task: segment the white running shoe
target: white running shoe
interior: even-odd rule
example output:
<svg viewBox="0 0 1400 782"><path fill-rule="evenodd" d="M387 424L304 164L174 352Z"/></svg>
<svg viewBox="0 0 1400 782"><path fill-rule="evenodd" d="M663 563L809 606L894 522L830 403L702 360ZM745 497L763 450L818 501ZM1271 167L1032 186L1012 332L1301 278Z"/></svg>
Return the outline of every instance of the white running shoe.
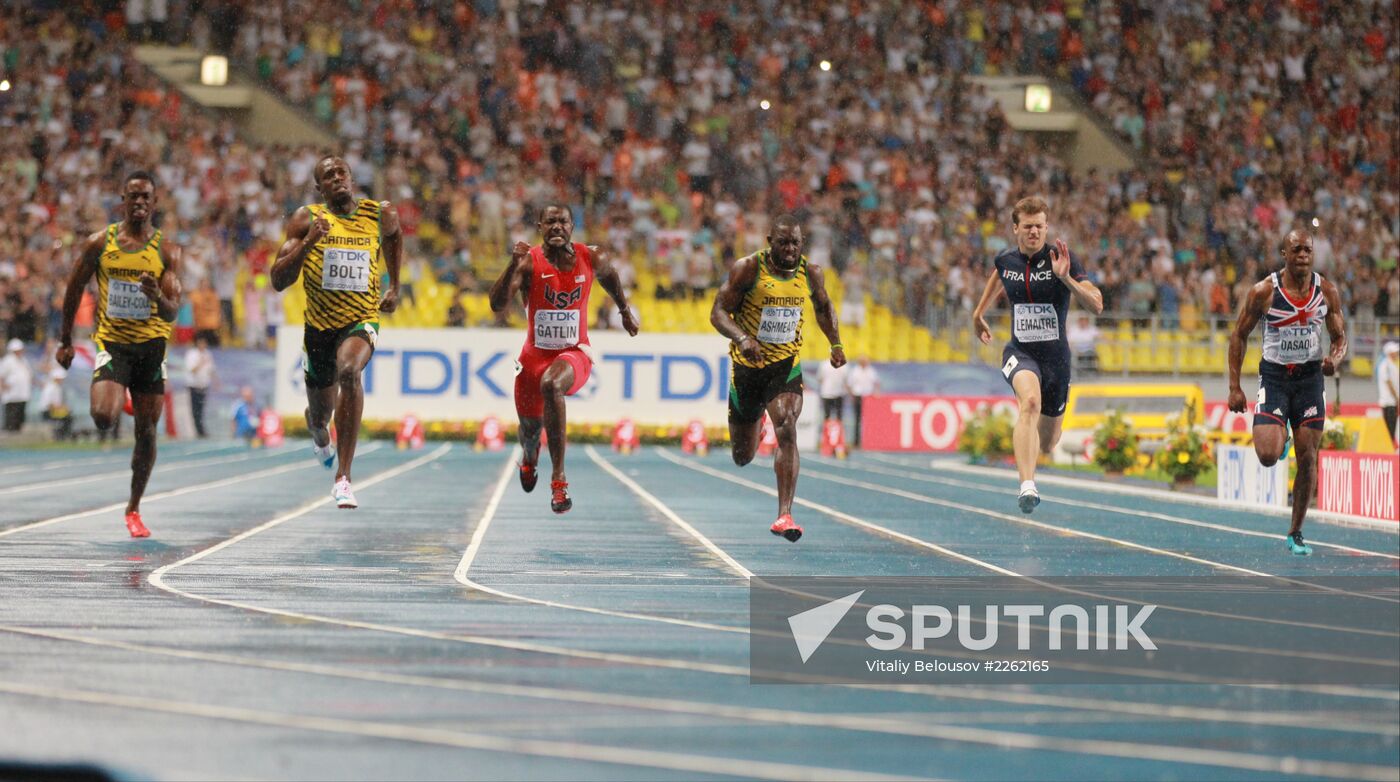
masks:
<svg viewBox="0 0 1400 782"><path fill-rule="evenodd" d="M329 443L323 447L315 445L313 440L313 454L317 461L327 470L332 469L335 461L336 453L334 446Z"/></svg>
<svg viewBox="0 0 1400 782"><path fill-rule="evenodd" d="M354 509L359 507L351 488L351 484L348 478L341 478L335 484L333 491L333 496L339 509Z"/></svg>

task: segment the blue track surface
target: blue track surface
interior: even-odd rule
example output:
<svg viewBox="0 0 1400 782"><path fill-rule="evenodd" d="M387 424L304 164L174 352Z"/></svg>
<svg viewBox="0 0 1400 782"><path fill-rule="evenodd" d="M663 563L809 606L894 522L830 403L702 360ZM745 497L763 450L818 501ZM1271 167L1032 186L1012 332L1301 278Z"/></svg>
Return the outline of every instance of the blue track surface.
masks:
<svg viewBox="0 0 1400 782"><path fill-rule="evenodd" d="M1300 581L1335 575L1397 576L1400 538L1389 532L1311 524L1316 556L1294 559L1282 549L1282 519L1079 488L1041 487L1047 501L1029 518L1015 511L1013 480L933 469L917 457L858 455L845 462L806 458L796 512L808 535L791 545L768 534L775 507L771 467L735 468L720 451L703 460L651 448L630 457L574 445L567 454L575 511L554 517L543 480L534 495L520 492L507 456L439 445L410 453L370 444L354 464L359 511L338 511L329 502L330 479L300 442L277 451L165 443L142 510L153 538L129 539L120 519L128 481L127 452L0 452L0 757L42 761L84 760L167 779L841 779L907 777L950 779L1396 779L1400 771L1400 693L1389 690L1178 685L840 687L749 685L746 575L969 576L990 574L1199 576L1245 569Z"/></svg>

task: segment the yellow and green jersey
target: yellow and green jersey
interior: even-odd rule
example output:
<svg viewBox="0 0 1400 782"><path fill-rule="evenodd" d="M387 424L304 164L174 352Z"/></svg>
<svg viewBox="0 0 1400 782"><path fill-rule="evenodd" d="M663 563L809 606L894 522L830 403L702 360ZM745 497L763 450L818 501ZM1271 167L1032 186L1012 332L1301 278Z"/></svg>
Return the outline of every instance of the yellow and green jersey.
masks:
<svg viewBox="0 0 1400 782"><path fill-rule="evenodd" d="M149 299L142 289L139 280L143 273L151 273L158 281L166 269L160 250L162 232L158 229L143 247L133 253L122 249L116 238L121 224L113 224L108 227L96 274L98 287L96 340L100 343L136 344L159 338L168 338L171 332L171 323L160 316L155 302Z"/></svg>
<svg viewBox="0 0 1400 782"><path fill-rule="evenodd" d="M377 319L380 294L380 282L384 269L380 221L381 203L370 199L361 199L349 215L336 215L327 204L312 204L307 206L313 217L324 217L330 224L330 230L307 254L301 270L306 300L305 321L308 327L320 330L330 330Z"/></svg>
<svg viewBox="0 0 1400 782"><path fill-rule="evenodd" d="M746 292L739 308L733 315L735 322L760 343L762 359L760 363L754 364L744 357L737 344L732 344L730 350L731 359L736 364L758 368L795 356L801 352L804 311L811 295L806 256L801 256L797 269L788 277L773 270L770 250L764 250L757 254L759 269L753 284Z"/></svg>

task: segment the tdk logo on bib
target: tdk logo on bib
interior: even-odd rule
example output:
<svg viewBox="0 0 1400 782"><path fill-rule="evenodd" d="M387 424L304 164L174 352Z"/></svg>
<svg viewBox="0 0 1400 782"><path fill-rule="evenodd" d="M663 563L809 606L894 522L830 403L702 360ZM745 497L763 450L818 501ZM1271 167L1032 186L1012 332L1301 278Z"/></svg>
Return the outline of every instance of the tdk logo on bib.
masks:
<svg viewBox="0 0 1400 782"><path fill-rule="evenodd" d="M543 293L545 300L554 307L558 309L565 309L575 304L580 300L583 289L580 287L568 292L554 290L552 287L546 284Z"/></svg>

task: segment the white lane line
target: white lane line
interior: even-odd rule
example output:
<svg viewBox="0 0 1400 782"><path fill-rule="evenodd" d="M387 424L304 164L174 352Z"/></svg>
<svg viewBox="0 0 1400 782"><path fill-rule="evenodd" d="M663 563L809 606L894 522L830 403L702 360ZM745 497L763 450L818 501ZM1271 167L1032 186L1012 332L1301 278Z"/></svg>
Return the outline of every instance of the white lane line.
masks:
<svg viewBox="0 0 1400 782"><path fill-rule="evenodd" d="M386 684L644 710L715 718L910 735L924 735L918 723L932 712L904 712L894 724L875 722L871 718L896 718L890 714L841 714L719 704L709 702L507 683L478 679L446 678L365 670L325 664L285 661L133 643L49 630L0 625L1 632L172 658ZM1400 723L1381 724L1374 713L1350 712L1320 720L1317 712L1265 712L1042 695L991 692L988 698L968 697L982 693L976 688L933 687L934 690L956 690L955 698L993 701L1053 708L1052 714L1068 709L1112 715L1113 720L1127 716L1157 719L1225 722L1378 735L1400 735ZM1026 715L1024 711L988 712L987 721L1013 721ZM955 722L967 712L956 711L947 714ZM931 694L919 688L918 695Z"/></svg>
<svg viewBox="0 0 1400 782"><path fill-rule="evenodd" d="M129 477L131 473L130 468L109 472L37 483L26 484L0 489L0 497L45 489L77 485L99 480L122 477ZM179 461L173 464L161 465L158 457L157 466L164 473L190 468L232 463L284 454L276 451L258 451L234 455L190 461Z"/></svg>
<svg viewBox="0 0 1400 782"><path fill-rule="evenodd" d="M124 457L98 457L83 459L68 459L29 465L20 465L0 469L0 475L9 475L17 473L39 472L62 467L68 467L79 468L129 462L129 455Z"/></svg>
<svg viewBox="0 0 1400 782"><path fill-rule="evenodd" d="M687 754L550 740L516 738L399 724L283 713L261 710L0 681L0 692L64 701L290 729L358 736L519 755L652 768L692 773L778 780L811 780L818 782L849 780L905 780L911 777L745 759ZM1352 770L1365 772L1366 766L1358 766Z"/></svg>
<svg viewBox="0 0 1400 782"><path fill-rule="evenodd" d="M1391 603L1400 603L1400 599L1355 592L1297 579L1272 574L1108 536L1067 527L1035 521L1023 515L1017 516L904 490L809 469L806 474L814 478L907 499L917 502L959 510L1050 532L1084 538L1167 557L1252 576L1271 579L1325 592Z"/></svg>
<svg viewBox="0 0 1400 782"><path fill-rule="evenodd" d="M1051 496L1042 496L1040 501L1076 507L1084 507L1124 515L1136 516L1246 536L1280 540L1281 535L1191 519L1160 513L1073 499L1064 499ZM937 478L904 470L898 470L851 462L847 462L843 467L879 474L905 478L931 484L973 489L1002 495L1015 496L1017 491L992 485L946 478ZM1400 554L1382 552L1326 542L1309 537L1308 542L1311 546L1329 548L1364 555L1400 560Z"/></svg>
<svg viewBox="0 0 1400 782"><path fill-rule="evenodd" d="M674 512L650 493L607 461L599 456L593 445L587 445L586 450L592 460L639 497L655 508L670 521L693 538L709 551L720 559L741 578L748 579L754 576L752 572L715 544L708 538Z"/></svg>
<svg viewBox="0 0 1400 782"><path fill-rule="evenodd" d="M180 560L166 565L152 572L148 580L153 586L170 591L163 583L163 575L178 566L190 564L261 532L306 514L315 509L335 501L333 496L324 496L319 499L305 503L294 510ZM447 453L451 448L451 443L445 443L432 451L406 463L377 474L369 479L356 484L356 489L365 489L409 471L438 458Z"/></svg>
<svg viewBox="0 0 1400 782"><path fill-rule="evenodd" d="M827 506L795 496L794 503L823 513L846 523L916 547L931 550L943 556L969 563L998 574L1021 578L1021 574L921 539L867 521ZM660 447L655 451L667 460L684 467L697 471L774 496L778 493L774 488L736 477L701 464L690 462L675 456Z"/></svg>
<svg viewBox="0 0 1400 782"><path fill-rule="evenodd" d="M1224 502L1208 497L1156 489L1114 485L1106 482L1053 475L1040 475L1035 479L1040 483L1098 492L1159 499L1166 502L1210 507L1219 510L1241 511L1262 515L1289 517L1291 510L1287 508ZM1400 532L1400 524L1354 515L1314 510L1309 511L1309 519L1341 526L1355 527L1395 534ZM934 459L929 462L934 469L1005 479L1015 475L994 468L963 464L950 459Z"/></svg>
<svg viewBox="0 0 1400 782"><path fill-rule="evenodd" d="M261 478L313 467L313 463L307 462L280 466L209 482L187 486L181 488L148 495L142 499L143 506L150 503L195 492L216 489L253 479ZM53 517L0 530L0 537L64 522L121 510L128 505L124 500L97 508Z"/></svg>
<svg viewBox="0 0 1400 782"><path fill-rule="evenodd" d="M1326 777L1334 769L1344 778L1359 772L1364 776L1367 769L1335 769L1328 762L1224 752L1201 752L1197 749L1110 741L1063 741L1054 737L942 726L928 726L927 731L941 731L929 737L1015 748L1042 749L1080 754L1088 753L1139 759L1152 759L1191 764L1222 765L1241 768L1258 768L1278 773L1310 773ZM632 665L747 677L749 672L743 667L616 653L572 649L484 636L461 635L328 617L264 607L190 593L165 585L160 575L213 551L207 550L184 560L165 566L152 575L150 583L165 591L197 601L271 615L392 634L474 644L484 646ZM974 688L898 687L888 689L962 698L1024 702L1006 699L1027 698L1041 702L1045 696L1023 695L978 691ZM1248 721L1248 712L1223 711L1226 720ZM1059 705L1078 703L1081 708L1091 702L1087 699L1062 699ZM271 526L271 522L238 537L242 539ZM1357 697L1389 697L1358 690ZM1158 709L1158 704L1133 704L1137 708ZM293 512L300 516L311 509L304 508ZM1304 767L1312 770L1306 772L1294 770ZM1105 700L1108 705L1125 706ZM1182 707L1162 707L1170 710Z"/></svg>
<svg viewBox="0 0 1400 782"><path fill-rule="evenodd" d="M487 530L494 519L505 491L515 473L514 457L510 457L506 462L464 554L454 572L454 580L469 588L505 599L565 610L577 611L620 618L658 622L675 625L730 633L747 634L746 628L702 622L677 618L627 612L570 604L525 596L490 587L470 578L468 572L480 549ZM728 556L721 551L722 558Z"/></svg>
<svg viewBox="0 0 1400 782"><path fill-rule="evenodd" d="M1370 630L1364 628L1340 627L1336 625L1309 623L1287 620L1272 620L1268 618L1241 616L1237 614L1229 614L1178 606L1170 606L1164 603L1155 603L1160 609L1174 611L1201 616L1224 618L1231 618L1231 620L1256 621L1259 623L1288 625L1288 627L1304 627L1313 630L1321 630L1341 632L1349 632L1360 635L1378 635L1378 637L1390 637L1394 632ZM1119 600L1119 602L1144 604L1137 600L1126 599L1126 597L1107 595L1076 589L1072 589L1062 585L1041 581L1033 576L1015 574L972 557L952 551L954 556L989 569L995 568L993 572L999 572L1003 575L1011 575L1037 585L1044 586L1044 588L1087 597L1096 597L1096 599ZM765 485L757 484L739 477L731 476L723 471L712 469L701 464L696 464L672 455L665 450L657 448L657 452L666 459L687 469L700 471L733 483L772 495L777 495L777 491ZM831 506L809 501L801 498L794 498L794 502L806 506L826 515L838 520L852 520L858 526L868 526L878 530L886 529L878 525L871 525L863 519L858 519L848 513L839 512ZM960 509L992 516L996 518L1006 518L1015 522L1022 523L1023 519L1012 516L1006 516L996 512L959 504ZM931 543L903 533L896 533L892 530L885 530L897 540L904 541L914 541L915 546L930 547ZM908 492L903 492L913 498L924 498L920 501L930 501L930 498ZM881 484L867 484L876 487L876 491L889 490ZM1337 590L1345 595L1351 595L1353 593ZM1267 578L1278 578L1278 576L1267 576ZM844 481L843 477L836 482ZM808 473L813 474L810 469Z"/></svg>

